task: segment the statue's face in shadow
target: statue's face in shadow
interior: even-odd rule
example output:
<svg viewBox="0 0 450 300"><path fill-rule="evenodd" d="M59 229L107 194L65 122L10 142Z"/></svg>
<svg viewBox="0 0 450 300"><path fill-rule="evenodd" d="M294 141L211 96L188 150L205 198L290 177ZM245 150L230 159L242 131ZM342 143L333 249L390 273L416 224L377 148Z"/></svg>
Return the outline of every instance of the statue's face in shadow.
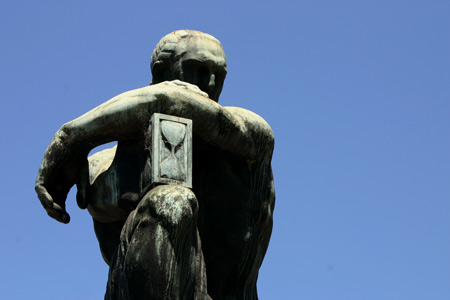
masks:
<svg viewBox="0 0 450 300"><path fill-rule="evenodd" d="M179 74L180 80L197 85L200 89L208 94L209 98L217 102L219 98L227 72L226 57L221 45L213 40L201 37L191 37L180 42L178 46L178 56L180 57L174 71Z"/></svg>

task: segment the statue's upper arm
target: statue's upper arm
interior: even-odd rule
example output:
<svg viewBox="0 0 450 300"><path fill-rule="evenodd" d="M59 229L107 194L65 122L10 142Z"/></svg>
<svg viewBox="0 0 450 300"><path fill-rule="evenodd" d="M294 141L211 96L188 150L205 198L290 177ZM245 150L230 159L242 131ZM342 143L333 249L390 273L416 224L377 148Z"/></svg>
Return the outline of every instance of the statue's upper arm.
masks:
<svg viewBox="0 0 450 300"><path fill-rule="evenodd" d="M223 109L233 115L235 122L238 123L241 128L241 131L246 135L250 136L254 146L255 151L264 151L264 157L268 160L269 164L271 159L274 145L274 135L272 130L268 123L264 119L258 115L248 110L242 108L236 107L223 107Z"/></svg>
<svg viewBox="0 0 450 300"><path fill-rule="evenodd" d="M273 133L271 128L267 122L260 116L253 112L243 108L227 106L222 108L231 113L245 126L247 130L253 131L253 133L265 134L267 138L273 137Z"/></svg>

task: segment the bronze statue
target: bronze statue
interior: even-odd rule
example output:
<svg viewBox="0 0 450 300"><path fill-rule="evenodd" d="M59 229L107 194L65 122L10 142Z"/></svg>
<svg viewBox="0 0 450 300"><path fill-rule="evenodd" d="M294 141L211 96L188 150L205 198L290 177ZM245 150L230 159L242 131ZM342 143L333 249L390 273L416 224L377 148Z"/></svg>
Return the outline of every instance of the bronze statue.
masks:
<svg viewBox="0 0 450 300"><path fill-rule="evenodd" d="M88 209L93 218L95 230L103 257L110 269L105 299L257 299L256 283L259 269L268 246L272 228L272 215L275 198L271 164L274 141L272 130L261 117L245 109L234 107L223 107L217 103L227 72L226 58L220 42L212 36L197 31L181 30L165 36L157 45L151 58L152 83L148 86L120 94L78 118L65 124L58 130L46 151L36 181L36 193L49 216L63 223L68 223L70 219L65 209L66 196L73 185L77 185L77 202L79 207ZM149 160L152 144L147 132L155 112L192 120L192 188L175 184L150 184L149 173L154 167ZM89 152L96 146L117 140L117 146L97 153L88 158ZM167 128L179 128L167 121ZM170 147L178 147L182 138Z"/></svg>

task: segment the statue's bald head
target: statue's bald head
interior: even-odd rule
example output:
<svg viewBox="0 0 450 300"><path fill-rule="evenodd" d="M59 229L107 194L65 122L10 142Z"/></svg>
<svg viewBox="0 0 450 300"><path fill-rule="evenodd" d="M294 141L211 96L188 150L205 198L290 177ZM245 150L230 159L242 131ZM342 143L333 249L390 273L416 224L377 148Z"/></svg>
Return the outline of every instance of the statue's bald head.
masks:
<svg viewBox="0 0 450 300"><path fill-rule="evenodd" d="M207 93L212 100L218 101L219 97L227 71L225 54L219 41L211 35L197 31L191 30L180 30L171 33L162 38L153 52L151 60L152 84L178 79L196 85L202 90Z"/></svg>

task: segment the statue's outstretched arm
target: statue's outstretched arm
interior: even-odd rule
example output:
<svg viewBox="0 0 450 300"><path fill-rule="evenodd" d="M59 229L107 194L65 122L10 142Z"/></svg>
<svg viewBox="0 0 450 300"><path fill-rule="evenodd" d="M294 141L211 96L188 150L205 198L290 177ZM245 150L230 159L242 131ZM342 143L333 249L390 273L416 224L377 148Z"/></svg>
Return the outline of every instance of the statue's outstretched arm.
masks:
<svg viewBox="0 0 450 300"><path fill-rule="evenodd" d="M152 114L156 112L192 119L194 136L203 143L214 146L222 150L235 153L252 160L270 159L273 146L273 136L269 126L261 118L254 114L245 112L243 116L233 113L239 108L225 108L213 101L190 89L162 83L127 92L115 97L76 119L65 124L58 130L46 151L37 176L36 185L36 191L41 202L50 217L67 224L70 219L65 209L65 200L68 192L73 185L81 180L81 170L86 168L88 151L99 145L112 141L128 139L141 135L147 126Z"/></svg>

